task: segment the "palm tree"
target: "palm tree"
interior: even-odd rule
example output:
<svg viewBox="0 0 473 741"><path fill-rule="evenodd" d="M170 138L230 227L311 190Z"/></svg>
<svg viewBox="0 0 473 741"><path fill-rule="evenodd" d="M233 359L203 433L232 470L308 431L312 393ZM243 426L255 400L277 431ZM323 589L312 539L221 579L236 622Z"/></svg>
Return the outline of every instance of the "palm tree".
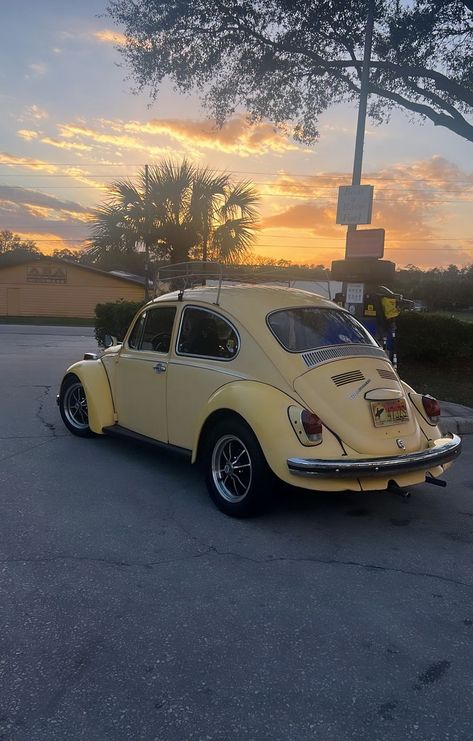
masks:
<svg viewBox="0 0 473 741"><path fill-rule="evenodd" d="M142 241L154 256L164 258L173 264L195 258L205 260L209 259L232 262L249 252L254 241L258 215L257 206L259 200L255 187L249 182L233 183L229 174L220 174L208 168L197 168L185 159L180 164L168 159L139 171L137 181L120 180L111 184L109 200L95 210L90 251L100 254L107 252L125 254L136 249L136 244Z"/></svg>

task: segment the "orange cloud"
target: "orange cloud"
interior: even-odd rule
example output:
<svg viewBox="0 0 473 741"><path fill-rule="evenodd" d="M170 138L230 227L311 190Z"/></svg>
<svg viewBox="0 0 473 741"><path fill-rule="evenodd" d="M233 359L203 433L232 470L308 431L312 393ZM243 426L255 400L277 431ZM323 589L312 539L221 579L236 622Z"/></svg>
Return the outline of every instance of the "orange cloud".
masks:
<svg viewBox="0 0 473 741"><path fill-rule="evenodd" d="M80 143L72 142L56 139L49 137L45 137L41 139L41 142L61 149L75 151L91 151L93 147Z"/></svg>
<svg viewBox="0 0 473 741"><path fill-rule="evenodd" d="M38 249L44 254L50 255L55 250L66 249L70 249L74 251L80 251L86 246L85 241L81 239L75 240L68 239L59 234L52 232L45 232L25 231L17 230L15 233L19 235L22 240L31 240L35 242Z"/></svg>
<svg viewBox="0 0 473 741"><path fill-rule="evenodd" d="M464 265L473 262L473 241L455 236L462 227L466 230L468 221L460 209L471 203L473 192L473 174L466 172L441 157L437 156L429 159L407 164L401 163L379 171L366 174L364 180L375 185L372 223L359 228L384 228L386 232L386 257L400 264L413 263L423 267L453 263ZM299 201L262 218L260 241L272 256L285 257L296 254L306 262L327 261L330 252L335 251L331 258L344 256L345 228L335 225L338 185L350 183L349 174L333 173L322 173L312 176L299 178L282 173L268 187L267 194L279 199ZM445 228L449 221L453 232L446 236ZM258 244L257 249L262 252L262 245Z"/></svg>
<svg viewBox="0 0 473 741"><path fill-rule="evenodd" d="M106 190L106 185L86 176L89 174L84 169L77 166L57 166L46 161L32 158L16 156L5 152L0 152L0 165L15 166L37 171L42 171L51 174L61 174L72 178L84 184L103 191Z"/></svg>
<svg viewBox="0 0 473 741"><path fill-rule="evenodd" d="M117 45L122 45L126 42L126 37L122 34L118 32L108 29L92 32L92 36L99 41L105 43L109 43Z"/></svg>
<svg viewBox="0 0 473 741"><path fill-rule="evenodd" d="M61 136L68 140L75 138L84 138L98 144L111 145L120 149L145 151L149 156L158 157L169 154L168 150L162 147L150 146L144 142L134 137L124 134L116 134L104 132L81 124L62 124L57 127Z"/></svg>

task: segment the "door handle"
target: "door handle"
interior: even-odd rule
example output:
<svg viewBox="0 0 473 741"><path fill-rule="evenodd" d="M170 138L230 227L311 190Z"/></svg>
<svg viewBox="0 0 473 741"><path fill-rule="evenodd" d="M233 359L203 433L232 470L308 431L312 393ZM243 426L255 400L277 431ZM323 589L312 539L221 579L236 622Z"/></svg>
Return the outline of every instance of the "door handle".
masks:
<svg viewBox="0 0 473 741"><path fill-rule="evenodd" d="M166 372L166 370L167 366L165 362L159 362L154 365L153 367L154 371L159 374L162 373Z"/></svg>

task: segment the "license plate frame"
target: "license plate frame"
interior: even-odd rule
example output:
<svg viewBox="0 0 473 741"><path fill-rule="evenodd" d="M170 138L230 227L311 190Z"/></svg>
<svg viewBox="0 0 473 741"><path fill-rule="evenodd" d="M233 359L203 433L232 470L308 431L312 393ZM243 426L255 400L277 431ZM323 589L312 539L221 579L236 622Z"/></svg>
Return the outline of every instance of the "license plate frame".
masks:
<svg viewBox="0 0 473 741"><path fill-rule="evenodd" d="M409 421L409 416L405 399L396 399L394 400L371 401L370 405L374 426L380 428L394 425L403 424Z"/></svg>

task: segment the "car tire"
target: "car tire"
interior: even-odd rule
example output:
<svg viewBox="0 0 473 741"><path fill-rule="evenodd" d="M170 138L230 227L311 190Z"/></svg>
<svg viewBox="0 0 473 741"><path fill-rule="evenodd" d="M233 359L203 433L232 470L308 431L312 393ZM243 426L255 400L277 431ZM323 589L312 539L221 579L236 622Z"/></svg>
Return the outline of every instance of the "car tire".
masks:
<svg viewBox="0 0 473 741"><path fill-rule="evenodd" d="M82 437L90 437L94 435L89 426L87 400L84 388L81 382L77 376L71 376L62 383L59 399L59 408L62 419L68 430L75 435Z"/></svg>
<svg viewBox="0 0 473 741"><path fill-rule="evenodd" d="M267 503L272 476L258 441L252 430L242 420L235 418L228 418L220 421L207 433L204 446L203 461L206 483L211 499L220 510L230 516L240 518L250 517L261 511Z"/></svg>

